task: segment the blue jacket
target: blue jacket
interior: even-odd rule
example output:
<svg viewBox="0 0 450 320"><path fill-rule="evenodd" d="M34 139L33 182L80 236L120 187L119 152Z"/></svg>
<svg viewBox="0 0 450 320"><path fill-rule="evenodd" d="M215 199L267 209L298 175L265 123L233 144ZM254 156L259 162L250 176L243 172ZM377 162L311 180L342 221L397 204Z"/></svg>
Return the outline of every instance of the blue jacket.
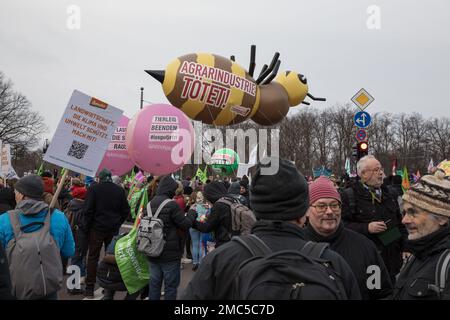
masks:
<svg viewBox="0 0 450 320"><path fill-rule="evenodd" d="M70 257L74 255L75 251L75 244L70 226L68 221L64 214L60 210L55 209L52 214L50 221L50 232L57 244L63 257ZM0 214L0 241L5 249L10 241L15 237L8 213ZM29 215L19 214L19 219L22 226L35 222L44 222L48 210L44 210L32 216ZM42 227L35 225L23 230L26 232L33 232Z"/></svg>

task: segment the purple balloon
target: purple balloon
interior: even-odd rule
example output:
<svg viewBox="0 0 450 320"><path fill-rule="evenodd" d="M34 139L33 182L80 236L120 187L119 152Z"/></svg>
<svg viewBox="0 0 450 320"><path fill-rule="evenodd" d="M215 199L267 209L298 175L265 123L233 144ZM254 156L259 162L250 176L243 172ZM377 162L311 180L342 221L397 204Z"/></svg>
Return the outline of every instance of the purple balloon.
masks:
<svg viewBox="0 0 450 320"><path fill-rule="evenodd" d="M146 106L135 115L130 121L127 128L126 139L127 150L131 158L139 168L156 175L162 175L172 173L176 171L184 165L190 158L193 152L194 142L194 130L190 121L184 113L179 109L171 105L165 104L155 104Z"/></svg>
<svg viewBox="0 0 450 320"><path fill-rule="evenodd" d="M128 154L125 142L125 136L127 128L129 122L129 118L123 115L122 116L110 142L107 150L97 172L97 174L104 168L111 170L112 174L115 175L120 176L130 171L134 167L134 163Z"/></svg>

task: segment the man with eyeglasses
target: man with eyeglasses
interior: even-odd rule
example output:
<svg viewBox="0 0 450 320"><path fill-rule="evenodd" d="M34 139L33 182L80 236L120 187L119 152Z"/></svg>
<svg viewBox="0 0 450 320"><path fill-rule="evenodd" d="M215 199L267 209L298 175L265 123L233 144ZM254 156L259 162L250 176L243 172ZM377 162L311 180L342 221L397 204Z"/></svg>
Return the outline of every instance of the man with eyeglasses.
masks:
<svg viewBox="0 0 450 320"><path fill-rule="evenodd" d="M411 187L403 196L402 223L406 226L408 233L408 239L406 244L412 255L399 274L394 291L393 299L402 299L424 300L439 299L450 300L449 268L450 264L450 229L449 225L450 215L450 181L444 179L444 173L439 170L433 175L426 175L416 184Z"/></svg>
<svg viewBox="0 0 450 320"><path fill-rule="evenodd" d="M342 218L346 227L363 235L373 241L382 257L393 283L403 263L403 257L407 255L404 251L404 242L407 237L407 232L401 221L400 209L395 195L391 194L387 186L383 185L384 171L379 161L371 154L360 159L357 164L357 170L360 180L342 192Z"/></svg>
<svg viewBox="0 0 450 320"><path fill-rule="evenodd" d="M320 177L313 182L309 184L309 200L310 206L307 212L307 216L308 220L307 225L302 231L306 240L329 243L330 248L341 255L349 265L353 272L357 280L361 293L362 299L367 300L383 299L389 296L392 292L392 285L389 274L382 259L373 243L364 236L344 227L341 221L341 197L335 188L331 180L325 177ZM375 266L379 275L378 285L369 285L373 282L368 278L372 276L374 268L370 266Z"/></svg>
<svg viewBox="0 0 450 320"><path fill-rule="evenodd" d="M284 252L288 250L299 251L306 245L307 241L303 240L302 229L306 219L305 215L309 206L309 189L305 178L289 160L272 157L263 159L257 166L250 187L250 199L251 205L258 220L252 229L253 238L263 248L267 246L274 253ZM274 268L274 272L278 272L276 282L267 281L266 272L258 274L266 280L253 283L243 283L239 281L245 279L240 278L242 265L254 258L253 251L249 245L235 239L225 243L206 256L181 297L184 300L220 300L243 299L242 291L252 287L267 285L272 288L265 290L251 290L245 299L269 300L280 299L300 299L300 295L293 294L297 287L291 288L299 279L289 282L295 279L296 271L288 273L294 269L289 267L294 263L295 270L304 266L301 262L312 261L308 259L292 260L290 264L283 258L283 268ZM347 262L340 256L328 248L324 248L319 255L330 268L329 272L339 277L332 277L327 273L326 278L336 280L341 286L340 293L350 300L359 300L361 297L357 282ZM307 286L302 289L306 296L316 300L331 299L325 286L316 286L314 282L308 282ZM275 162L279 164L278 172L269 175L264 173L264 169ZM315 281L319 281L317 275L321 273L318 268L315 277Z"/></svg>

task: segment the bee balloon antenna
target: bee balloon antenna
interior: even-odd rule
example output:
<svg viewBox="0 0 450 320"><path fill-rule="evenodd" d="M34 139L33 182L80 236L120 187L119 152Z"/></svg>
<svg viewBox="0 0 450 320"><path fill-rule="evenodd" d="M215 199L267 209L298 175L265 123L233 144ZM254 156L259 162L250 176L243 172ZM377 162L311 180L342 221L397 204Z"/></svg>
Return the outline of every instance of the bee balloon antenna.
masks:
<svg viewBox="0 0 450 320"><path fill-rule="evenodd" d="M307 96L311 98L312 100L317 101L326 101L326 98L317 98L312 95L313 94L307 93Z"/></svg>
<svg viewBox="0 0 450 320"><path fill-rule="evenodd" d="M260 84L264 85L269 84L276 76L278 72L281 62L279 59L276 63L275 67L272 71L269 77Z"/></svg>
<svg viewBox="0 0 450 320"><path fill-rule="evenodd" d="M306 105L310 105L310 103L308 102L302 101L301 103Z"/></svg>
<svg viewBox="0 0 450 320"><path fill-rule="evenodd" d="M260 84L272 71L274 69L280 55L278 52L276 52L268 68L260 75L256 81L257 84Z"/></svg>
<svg viewBox="0 0 450 320"><path fill-rule="evenodd" d="M235 62L235 56L233 55L231 55L230 58L231 61Z"/></svg>
<svg viewBox="0 0 450 320"><path fill-rule="evenodd" d="M267 70L268 66L267 64L264 64L262 68L258 77L258 78Z"/></svg>
<svg viewBox="0 0 450 320"><path fill-rule="evenodd" d="M256 51L256 47L257 46L253 45L251 47L250 61L249 68L249 74L252 78L253 76L256 65L255 61Z"/></svg>

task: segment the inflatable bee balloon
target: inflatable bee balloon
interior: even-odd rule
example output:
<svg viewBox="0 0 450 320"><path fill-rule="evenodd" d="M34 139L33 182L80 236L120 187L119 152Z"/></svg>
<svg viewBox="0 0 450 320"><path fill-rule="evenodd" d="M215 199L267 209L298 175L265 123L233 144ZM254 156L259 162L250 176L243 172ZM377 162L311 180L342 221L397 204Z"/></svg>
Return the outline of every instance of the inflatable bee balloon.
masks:
<svg viewBox="0 0 450 320"><path fill-rule="evenodd" d="M253 74L256 66L255 61L256 48L253 44L251 48L250 66L248 72L234 61L234 56L229 59L213 54L200 53L184 55L172 61L164 71L146 70L146 72L162 83L163 90L170 103L180 109L191 119L218 126L222 126L240 123L250 118L257 123L263 125L272 125L281 121L286 115L291 107L301 103L309 105L308 102L303 101L307 96L314 100L325 101L325 98L316 98L308 92L307 80L303 75L288 71L276 75L280 66L279 53L275 54L269 66L264 65L258 77L254 81Z"/></svg>

